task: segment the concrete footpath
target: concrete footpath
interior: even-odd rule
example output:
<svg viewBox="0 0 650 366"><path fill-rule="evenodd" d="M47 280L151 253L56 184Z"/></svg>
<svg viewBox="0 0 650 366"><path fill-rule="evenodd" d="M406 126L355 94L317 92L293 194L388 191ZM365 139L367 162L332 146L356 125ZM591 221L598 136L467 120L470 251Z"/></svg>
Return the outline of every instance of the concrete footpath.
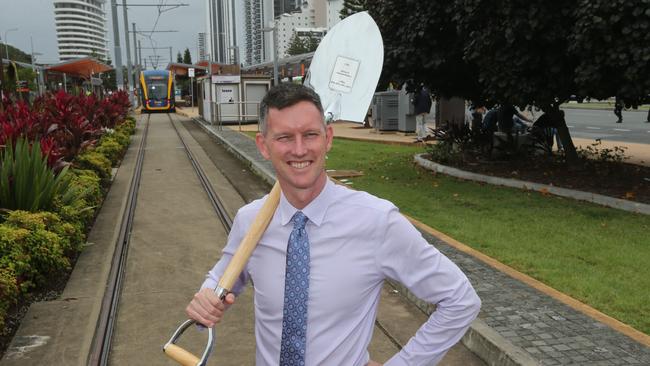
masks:
<svg viewBox="0 0 650 366"><path fill-rule="evenodd" d="M459 250L463 245L424 225L418 225L424 237L461 267L471 280L483 302L481 314L463 341L472 351L480 353L482 357L488 357L488 364L499 365L519 364L524 365L650 365L650 337L639 332L631 337L622 333L616 326L595 316L587 307L569 306L541 286L534 286L522 279L528 277L483 256L475 255L469 250ZM243 159L249 162L252 168L269 181L274 181L272 167L258 153L253 140L238 132L239 126L225 127L211 126L196 119L201 125ZM386 140L398 144L412 143L414 137L395 134L378 134L351 124L334 123L335 136L369 140ZM396 285L395 290L410 298L425 312L431 312L431 307L421 303L404 289ZM644 145L628 150L630 155L643 154L648 148ZM242 126L242 130L257 130L255 125ZM364 139L359 136L360 130L364 135Z"/></svg>

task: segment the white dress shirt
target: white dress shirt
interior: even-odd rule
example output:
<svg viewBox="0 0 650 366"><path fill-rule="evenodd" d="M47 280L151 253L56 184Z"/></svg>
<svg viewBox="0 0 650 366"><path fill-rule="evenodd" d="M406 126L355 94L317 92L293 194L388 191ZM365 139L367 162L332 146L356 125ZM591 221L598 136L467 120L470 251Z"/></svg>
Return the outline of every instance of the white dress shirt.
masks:
<svg viewBox="0 0 650 366"><path fill-rule="evenodd" d="M458 267L425 240L419 232L401 215L393 204L366 193L339 186L328 180L320 195L301 211L309 218L306 227L311 252L306 351L306 365L346 365L363 366L369 361L368 346L372 336L383 280L389 278L401 282L421 299L437 305L437 309L402 350L384 365L431 365L440 361L448 349L459 341L480 310L480 300L467 278ZM282 327L287 241L292 228L290 220L297 210L282 196L273 218L233 289L234 294L239 294L250 279L254 282L256 365L278 365ZM208 274L202 287L215 288L221 275L265 200L266 196L241 208L236 216L222 257Z"/></svg>

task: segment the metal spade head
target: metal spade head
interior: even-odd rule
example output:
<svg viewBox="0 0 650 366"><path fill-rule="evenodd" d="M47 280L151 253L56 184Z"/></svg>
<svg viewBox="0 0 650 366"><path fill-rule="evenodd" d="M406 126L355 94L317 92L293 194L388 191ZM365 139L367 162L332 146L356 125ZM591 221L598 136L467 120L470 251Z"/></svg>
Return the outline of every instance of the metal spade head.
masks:
<svg viewBox="0 0 650 366"><path fill-rule="evenodd" d="M363 122L377 85L383 64L383 41L377 25L367 12L361 12L347 17L332 28L322 40L314 54L307 77L304 84L317 92L321 99L327 120L342 120L358 122Z"/></svg>

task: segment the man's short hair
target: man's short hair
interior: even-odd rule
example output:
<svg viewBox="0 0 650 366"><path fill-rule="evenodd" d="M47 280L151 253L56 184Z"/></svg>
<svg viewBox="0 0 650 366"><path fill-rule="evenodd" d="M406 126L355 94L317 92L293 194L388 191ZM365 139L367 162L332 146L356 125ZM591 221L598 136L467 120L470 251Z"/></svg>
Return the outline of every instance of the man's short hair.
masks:
<svg viewBox="0 0 650 366"><path fill-rule="evenodd" d="M299 84L289 83L282 83L271 88L260 103L259 120L259 129L262 135L265 135L267 131L267 120L269 109L272 108L281 109L292 106L300 102L305 101L312 103L319 111L323 119L323 124L325 124L323 114L323 109L320 98L316 92L310 88Z"/></svg>

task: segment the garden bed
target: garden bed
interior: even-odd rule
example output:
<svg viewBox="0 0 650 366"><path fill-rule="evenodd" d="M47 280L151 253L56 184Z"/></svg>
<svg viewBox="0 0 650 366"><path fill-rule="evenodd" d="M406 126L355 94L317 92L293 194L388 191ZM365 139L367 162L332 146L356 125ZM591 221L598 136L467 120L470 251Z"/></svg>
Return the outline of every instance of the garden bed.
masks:
<svg viewBox="0 0 650 366"><path fill-rule="evenodd" d="M0 114L0 224L0 324L2 328L0 335L0 357L3 355L30 304L57 298L64 288L110 185L112 168L118 166L130 142L130 136L135 130L135 119L126 116L130 108L127 93L119 92L101 100L93 96L73 96L60 91L38 99L30 106L22 102L3 101L3 110Z"/></svg>
<svg viewBox="0 0 650 366"><path fill-rule="evenodd" d="M533 159L527 158L521 158L504 161L494 160L487 160L483 156L466 152L461 160L449 160L440 163L444 165L475 173L497 177L515 179L604 195L636 202L650 204L650 167L615 161L603 161L593 160L583 163L581 168L573 170L567 169L566 164L559 159L537 157Z"/></svg>

